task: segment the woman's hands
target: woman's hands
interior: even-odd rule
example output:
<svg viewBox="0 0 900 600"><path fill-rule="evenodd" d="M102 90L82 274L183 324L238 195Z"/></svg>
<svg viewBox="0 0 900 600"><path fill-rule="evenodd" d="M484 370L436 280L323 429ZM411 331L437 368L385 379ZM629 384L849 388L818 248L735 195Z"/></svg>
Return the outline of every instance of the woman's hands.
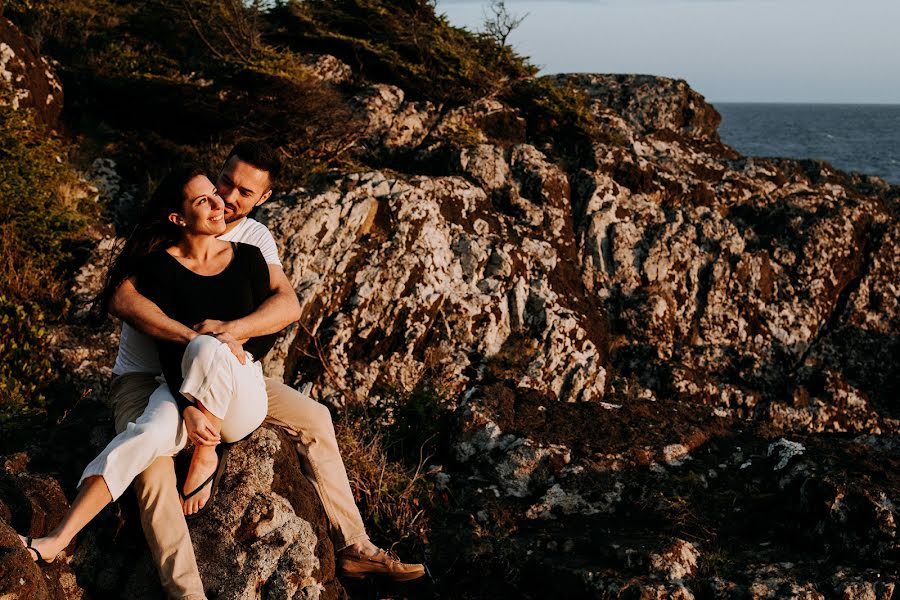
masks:
<svg viewBox="0 0 900 600"><path fill-rule="evenodd" d="M196 446L214 446L221 442L220 435L216 432L211 423L201 410L194 406L189 406L183 411L182 415L189 438Z"/></svg>
<svg viewBox="0 0 900 600"><path fill-rule="evenodd" d="M242 365L246 364L246 355L243 349L242 344L229 333L219 333L214 335L215 338L228 346L231 351Z"/></svg>

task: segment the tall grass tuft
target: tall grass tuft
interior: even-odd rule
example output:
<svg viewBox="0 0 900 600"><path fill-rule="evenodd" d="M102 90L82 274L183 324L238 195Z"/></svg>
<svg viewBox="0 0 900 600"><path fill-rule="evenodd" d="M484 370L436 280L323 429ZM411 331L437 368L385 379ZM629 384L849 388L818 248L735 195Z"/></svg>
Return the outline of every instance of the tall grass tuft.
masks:
<svg viewBox="0 0 900 600"><path fill-rule="evenodd" d="M421 556L429 542L430 513L441 500L430 475L443 458L444 444L441 436L446 433L453 397L445 390L423 384L410 391L383 389L374 403L368 406L351 405L336 423L338 441L356 499L368 529L377 543L391 544L414 556Z"/></svg>

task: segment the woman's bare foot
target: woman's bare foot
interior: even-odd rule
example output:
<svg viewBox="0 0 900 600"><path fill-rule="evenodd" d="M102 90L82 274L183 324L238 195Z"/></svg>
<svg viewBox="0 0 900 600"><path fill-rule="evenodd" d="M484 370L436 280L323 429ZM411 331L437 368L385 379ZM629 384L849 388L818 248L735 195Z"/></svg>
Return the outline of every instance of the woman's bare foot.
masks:
<svg viewBox="0 0 900 600"><path fill-rule="evenodd" d="M27 548L30 555L35 562L42 560L47 563L53 562L57 555L64 550L66 545L55 538L51 537L33 538L31 541L31 547L28 549L28 542L25 536L18 535L23 546Z"/></svg>
<svg viewBox="0 0 900 600"><path fill-rule="evenodd" d="M210 499L212 487L210 477L214 475L218 464L218 456L214 446L196 446L183 488L185 498L183 502L183 511L185 515L192 515L199 511ZM198 487L202 489L191 495Z"/></svg>

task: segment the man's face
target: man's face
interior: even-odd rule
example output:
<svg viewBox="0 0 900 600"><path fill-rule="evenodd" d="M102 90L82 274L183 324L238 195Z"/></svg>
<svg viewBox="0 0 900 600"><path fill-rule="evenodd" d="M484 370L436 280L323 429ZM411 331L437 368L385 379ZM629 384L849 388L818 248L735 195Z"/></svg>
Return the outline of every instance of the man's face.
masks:
<svg viewBox="0 0 900 600"><path fill-rule="evenodd" d="M254 207L258 206L270 196L271 192L268 172L260 169L242 160L236 155L230 158L225 164L217 179L216 187L225 205L225 223L231 223L246 217Z"/></svg>

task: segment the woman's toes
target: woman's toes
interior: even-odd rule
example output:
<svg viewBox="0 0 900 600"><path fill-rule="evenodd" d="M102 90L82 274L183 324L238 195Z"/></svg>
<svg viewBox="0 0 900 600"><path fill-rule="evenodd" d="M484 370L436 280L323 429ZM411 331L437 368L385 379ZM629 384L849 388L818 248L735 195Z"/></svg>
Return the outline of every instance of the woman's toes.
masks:
<svg viewBox="0 0 900 600"><path fill-rule="evenodd" d="M25 536L18 535L22 545L27 550L33 561L37 561L42 560L46 562L52 562L56 557L60 550L54 553L51 545L47 543L48 538L33 538L31 541L31 547L29 547L28 540Z"/></svg>
<svg viewBox="0 0 900 600"><path fill-rule="evenodd" d="M183 511L185 515L191 515L197 513L206 503L206 501L199 499L195 498L191 498L184 501L183 506Z"/></svg>
<svg viewBox="0 0 900 600"><path fill-rule="evenodd" d="M184 493L190 496L183 501L183 511L185 515L191 515L196 513L209 501L212 490L212 478L218 466L218 457L213 448L211 452L199 447L195 452L184 484Z"/></svg>

